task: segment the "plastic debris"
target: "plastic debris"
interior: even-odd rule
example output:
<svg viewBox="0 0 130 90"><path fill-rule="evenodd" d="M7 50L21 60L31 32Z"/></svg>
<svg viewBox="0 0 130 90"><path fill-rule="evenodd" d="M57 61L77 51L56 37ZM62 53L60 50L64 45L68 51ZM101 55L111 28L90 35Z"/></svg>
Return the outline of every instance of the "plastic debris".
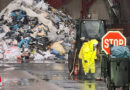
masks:
<svg viewBox="0 0 130 90"><path fill-rule="evenodd" d="M53 49L59 52L60 55L62 55L66 53L65 49L64 48L61 44L63 41L58 41L60 42L56 42L51 45L51 49Z"/></svg>
<svg viewBox="0 0 130 90"><path fill-rule="evenodd" d="M112 46L111 49L112 58L130 58L130 52L128 48L129 47L123 46Z"/></svg>
<svg viewBox="0 0 130 90"><path fill-rule="evenodd" d="M17 57L20 56L21 56L21 52L20 48L13 46L14 47L9 47L7 51L5 51L4 55L4 59L13 60L17 60Z"/></svg>
<svg viewBox="0 0 130 90"><path fill-rule="evenodd" d="M49 59L53 60L56 58L63 59L67 59L67 57L68 51L75 47L74 46L73 42L75 41L76 31L75 26L72 19L69 15L66 15L60 11L57 10L45 3L44 0L13 0L7 7L1 11L0 16L0 42L3 42L0 46L2 46L1 52L2 52L0 57L2 57L4 51L4 59L15 60L18 58L16 57L22 57L26 56L33 58L33 60L42 60Z"/></svg>

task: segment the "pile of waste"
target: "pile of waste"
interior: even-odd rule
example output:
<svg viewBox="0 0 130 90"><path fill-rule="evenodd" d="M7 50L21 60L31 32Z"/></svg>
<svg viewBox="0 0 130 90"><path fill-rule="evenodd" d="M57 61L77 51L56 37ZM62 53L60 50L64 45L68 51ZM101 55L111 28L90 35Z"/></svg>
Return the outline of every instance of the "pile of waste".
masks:
<svg viewBox="0 0 130 90"><path fill-rule="evenodd" d="M49 59L53 60L62 59L67 59L67 55L70 49L74 48L75 37L76 35L76 31L74 23L72 19L69 15L66 15L60 11L57 10L47 4L42 0L13 0L0 14L0 58L6 60L15 60L20 59L23 57L27 58L25 59L38 60L42 60Z"/></svg>

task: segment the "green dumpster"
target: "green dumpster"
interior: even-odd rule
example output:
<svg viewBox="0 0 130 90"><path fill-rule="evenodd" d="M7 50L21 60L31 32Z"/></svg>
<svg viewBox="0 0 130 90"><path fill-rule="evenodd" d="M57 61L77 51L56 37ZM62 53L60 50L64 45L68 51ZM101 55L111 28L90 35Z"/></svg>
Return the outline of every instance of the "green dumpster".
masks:
<svg viewBox="0 0 130 90"><path fill-rule="evenodd" d="M108 67L108 71L109 69L108 73L109 81L108 85L110 89L108 89L111 90L115 90L115 89L116 88L119 87L123 87L123 90L130 90L128 89L130 80L129 76L130 74L130 58L109 58ZM112 89L110 88L114 88Z"/></svg>

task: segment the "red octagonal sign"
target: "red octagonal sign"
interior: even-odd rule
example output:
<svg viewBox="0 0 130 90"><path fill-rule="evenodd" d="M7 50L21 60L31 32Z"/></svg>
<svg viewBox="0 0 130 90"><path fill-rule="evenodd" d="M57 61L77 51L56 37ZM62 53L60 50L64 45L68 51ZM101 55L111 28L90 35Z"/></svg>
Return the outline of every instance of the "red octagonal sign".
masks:
<svg viewBox="0 0 130 90"><path fill-rule="evenodd" d="M118 31L110 31L108 32L103 36L102 41L102 49L104 50L106 54L110 54L110 47L109 49L110 44L114 45L115 46L120 46L118 45L123 46L127 45L126 44L126 39L123 35L123 34Z"/></svg>

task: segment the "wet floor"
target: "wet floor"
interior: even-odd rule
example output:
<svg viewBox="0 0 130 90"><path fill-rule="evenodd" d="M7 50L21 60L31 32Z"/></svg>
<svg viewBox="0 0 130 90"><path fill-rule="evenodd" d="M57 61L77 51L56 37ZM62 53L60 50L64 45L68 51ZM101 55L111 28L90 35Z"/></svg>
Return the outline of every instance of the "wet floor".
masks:
<svg viewBox="0 0 130 90"><path fill-rule="evenodd" d="M67 63L54 63L46 62L48 63L40 64L11 64L3 66L0 66L3 68L0 68L0 73L5 75L4 76L6 77L4 81L6 82L4 90L38 90L35 88L39 88L39 90L53 90L51 89L46 89L49 87L54 89L54 87L57 88L61 88L56 90L108 90L107 86L104 81L86 80L80 76L70 76L69 73L67 66L68 66ZM99 75L100 70L97 70L96 74L97 72ZM50 84L54 84L56 86L54 86ZM123 90L121 89L115 89L118 90ZM4 69L3 71L1 70ZM42 82L43 81L45 82Z"/></svg>
<svg viewBox="0 0 130 90"><path fill-rule="evenodd" d="M1 70L0 71L0 75L2 79L2 84L0 81L0 88L3 88L1 89L0 90L38 90L36 89L41 90L51 90L55 88L57 90L64 90L64 89L59 87L56 85L52 83L47 82L38 78L34 75L31 74L26 71L20 70L15 70L17 69L12 70L8 69L7 71Z"/></svg>
<svg viewBox="0 0 130 90"><path fill-rule="evenodd" d="M2 90L37 90L37 87L40 90L50 90L54 89L59 90L108 90L107 86L104 81L86 80L80 78L82 77L74 76L70 76L69 73L67 66L67 63L46 63L42 64L10 64L5 66L3 72L0 68L0 74L4 76L5 80L4 81L4 89ZM119 88L115 90L122 90L122 88Z"/></svg>
<svg viewBox="0 0 130 90"><path fill-rule="evenodd" d="M79 77L70 76L68 71L67 64L59 63L46 63L44 64L16 64L14 65L17 71L18 70L25 70L31 74L34 75L40 79L48 82L53 83L59 87L61 87L65 89L66 90L108 90L106 84L102 81L86 80L80 80ZM22 84L23 82L28 82L26 83L25 84L25 85L27 84L28 85L30 81L25 79L21 84L24 85L24 84Z"/></svg>
<svg viewBox="0 0 130 90"><path fill-rule="evenodd" d="M83 78L76 76L70 76L68 71L67 64L61 63L45 63L43 64L12 64L4 66L4 70L2 72L3 66L2 67L0 70L1 75L3 74L4 78L5 76L4 85L4 90L38 90L35 88L39 88L39 90L51 90L46 88L50 87L48 88L55 88L53 87L57 88L61 88L56 90L108 90L106 84L105 85L104 81L86 80L83 79ZM119 89L119 88L115 90L122 90L121 88ZM56 86L54 86L50 84L54 84ZM43 81L45 82L42 82Z"/></svg>

